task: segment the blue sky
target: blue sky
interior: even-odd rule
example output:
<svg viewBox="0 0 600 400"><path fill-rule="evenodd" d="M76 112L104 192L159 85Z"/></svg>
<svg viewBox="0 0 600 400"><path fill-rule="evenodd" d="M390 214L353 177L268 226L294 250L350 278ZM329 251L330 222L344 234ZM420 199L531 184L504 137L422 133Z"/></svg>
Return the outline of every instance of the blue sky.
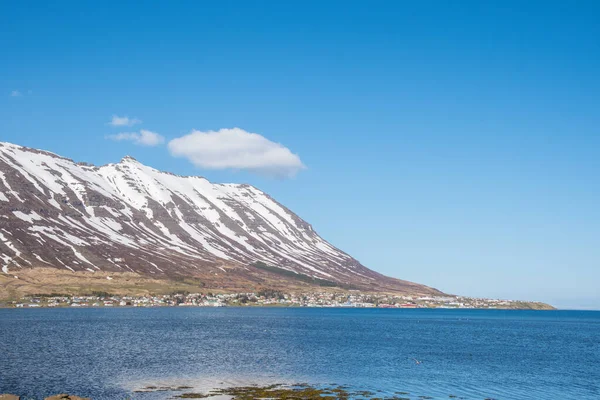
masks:
<svg viewBox="0 0 600 400"><path fill-rule="evenodd" d="M563 307L600 307L600 23L600 2L423 1L231 2L107 2L100 8L93 2L0 2L0 140L49 150L74 159L99 164L115 162L128 153L147 165L177 173L202 175L215 182L247 182L264 190L311 223L323 237L377 271L464 295L545 300ZM196 165L188 161L192 155L174 157L168 143L196 131L200 134L234 128L261 135L262 144L298 157L305 169L275 162L268 170L205 163L206 154L194 154ZM139 134L142 129L161 135L165 142L151 147L107 138L120 133ZM141 119L135 126L109 126L112 116Z"/></svg>

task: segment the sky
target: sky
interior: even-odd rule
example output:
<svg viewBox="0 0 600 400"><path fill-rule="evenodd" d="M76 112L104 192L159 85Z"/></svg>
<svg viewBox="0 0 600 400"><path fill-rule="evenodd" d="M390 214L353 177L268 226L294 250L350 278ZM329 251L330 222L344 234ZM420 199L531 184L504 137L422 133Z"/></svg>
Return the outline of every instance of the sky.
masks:
<svg viewBox="0 0 600 400"><path fill-rule="evenodd" d="M148 1L90 2L86 1L34 2L0 2L0 140L48 150L73 159L103 165L130 155L150 166L179 174L203 176L214 182L248 183L259 187L313 225L321 236L375 270L394 277L423 283L453 294L545 301L564 308L600 308L600 23L600 3L595 1L326 1Z"/></svg>

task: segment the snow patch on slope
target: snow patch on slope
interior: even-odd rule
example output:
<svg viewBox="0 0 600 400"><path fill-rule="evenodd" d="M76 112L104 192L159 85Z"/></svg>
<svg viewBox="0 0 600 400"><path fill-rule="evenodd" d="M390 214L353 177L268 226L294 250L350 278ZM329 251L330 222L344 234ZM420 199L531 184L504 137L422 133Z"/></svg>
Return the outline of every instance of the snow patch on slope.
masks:
<svg viewBox="0 0 600 400"><path fill-rule="evenodd" d="M36 221L42 220L42 218L40 215L33 211L29 214L19 211L14 211L13 214L18 218L24 221L29 223L33 223Z"/></svg>

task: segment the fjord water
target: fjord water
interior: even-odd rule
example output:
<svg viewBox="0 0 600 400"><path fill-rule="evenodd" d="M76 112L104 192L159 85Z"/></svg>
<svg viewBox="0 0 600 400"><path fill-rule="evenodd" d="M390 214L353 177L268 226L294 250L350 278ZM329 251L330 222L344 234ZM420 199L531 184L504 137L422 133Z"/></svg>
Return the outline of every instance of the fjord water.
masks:
<svg viewBox="0 0 600 400"><path fill-rule="evenodd" d="M34 399L65 392L101 399L151 399L172 398L173 392L134 393L149 385L189 385L201 390L218 385L225 386L275 382L349 385L355 389L380 390L380 398L407 391L402 397L418 399L421 395L443 400L452 395L470 399L600 399L600 312L564 311L434 310L255 308L123 308L116 309L0 309L0 393L14 393Z"/></svg>

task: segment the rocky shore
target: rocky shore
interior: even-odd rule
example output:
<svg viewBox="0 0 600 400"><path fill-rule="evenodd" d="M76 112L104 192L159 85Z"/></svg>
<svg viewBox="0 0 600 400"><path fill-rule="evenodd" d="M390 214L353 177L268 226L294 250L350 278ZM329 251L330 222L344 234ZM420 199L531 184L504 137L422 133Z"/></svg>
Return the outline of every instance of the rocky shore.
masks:
<svg viewBox="0 0 600 400"><path fill-rule="evenodd" d="M79 396L67 394L59 394L48 397L47 397L43 400L92 400L89 398L79 397ZM21 397L16 395L10 394L0 394L0 400L21 400Z"/></svg>
<svg viewBox="0 0 600 400"><path fill-rule="evenodd" d="M416 399L421 400L432 399L432 397L414 394L408 392L400 391L385 394L381 391L357 390L349 387L332 384L326 385L312 385L305 383L290 384L253 385L217 388L206 391L192 391L193 387L185 386L147 386L134 391L139 394L143 393L164 392L167 399L210 399L249 400L260 399L317 400L351 399L356 400L411 400ZM47 400L90 400L92 399L65 394L60 394L43 399ZM22 400L19 396L6 394L0 396L0 400ZM461 397L450 394L449 399L461 399Z"/></svg>

